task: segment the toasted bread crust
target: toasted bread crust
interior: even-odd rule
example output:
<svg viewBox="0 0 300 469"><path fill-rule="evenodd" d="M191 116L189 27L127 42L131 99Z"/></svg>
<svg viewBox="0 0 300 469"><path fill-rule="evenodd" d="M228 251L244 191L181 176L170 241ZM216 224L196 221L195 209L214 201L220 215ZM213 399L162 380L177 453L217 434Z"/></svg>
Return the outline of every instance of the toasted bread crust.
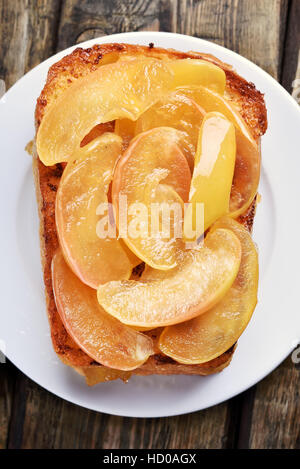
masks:
<svg viewBox="0 0 300 469"><path fill-rule="evenodd" d="M160 48L126 44L114 44L95 45L91 48L87 49L78 48L50 67L48 74L46 83L37 102L35 117L36 125L38 127L44 114L46 107L62 93L73 81L90 73L98 69L109 56L112 61L117 60L120 54L139 55L145 55L158 58L190 58L207 60L221 67L226 72L226 87L227 97L234 102L250 129L254 138L258 138L264 134L267 128L267 114L263 94L255 88L253 83L248 82L234 71L231 66L222 62L212 55L202 53L194 52L185 53L170 49L162 49Z"/></svg>
<svg viewBox="0 0 300 469"><path fill-rule="evenodd" d="M79 48L52 66L49 70L47 81L37 101L35 116L36 131L44 115L46 107L76 79L94 71L106 60L116 60L120 53L135 55L148 55L159 58L165 57L176 58L201 58L212 62L223 68L226 74L226 94L236 105L249 127L254 138L258 139L265 132L267 125L266 110L263 95L255 89L254 85L247 82L233 71L231 67L221 62L213 56L194 52L187 53L150 47L139 46L124 44L103 44L86 50ZM33 166L40 219L41 256L44 276L46 300L52 340L55 351L63 362L73 367L82 374L86 375L86 369L102 366L95 362L79 348L68 334L57 312L52 288L51 269L52 258L59 244L57 236L55 220L55 196L64 167L62 163L51 167L44 166L35 151L33 158ZM230 363L234 351L234 347L217 358L201 365L182 365L158 352L138 369L134 370L133 374L145 375L154 374L187 374L206 375L220 371ZM240 217L239 221L251 231L255 214L256 200L254 200L247 212Z"/></svg>

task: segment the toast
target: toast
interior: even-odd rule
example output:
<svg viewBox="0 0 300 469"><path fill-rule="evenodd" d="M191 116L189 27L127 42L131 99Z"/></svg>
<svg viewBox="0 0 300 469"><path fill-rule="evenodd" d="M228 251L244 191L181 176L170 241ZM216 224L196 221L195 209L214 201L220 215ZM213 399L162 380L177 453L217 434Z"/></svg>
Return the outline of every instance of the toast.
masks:
<svg viewBox="0 0 300 469"><path fill-rule="evenodd" d="M46 83L37 101L35 116L35 126L37 131L47 108L72 82L94 71L104 63L116 61L121 54L142 55L158 58L191 58L207 60L219 66L226 72L226 95L229 100L233 101L249 128L254 138L258 141L265 132L267 127L267 115L263 95L250 83L241 77L228 65L210 55L194 52L185 53L172 50L157 48L150 43L150 47L124 44L105 44L86 49L78 48L55 64L49 70ZM47 308L52 340L54 349L62 361L86 377L88 384L94 384L103 380L103 373L106 368L97 363L81 350L68 334L57 311L52 288L51 269L52 258L58 247L58 241L55 220L55 201L56 193L65 164L59 164L49 167L43 165L35 151L33 157L33 167L40 220L40 237L41 255L44 278ZM230 364L236 346L234 346L220 356L206 363L199 365L188 365L180 364L163 354L157 348L155 355L151 356L146 363L131 372L111 373L110 379L120 377L126 380L132 374L142 375L161 374L174 374L207 375L220 371ZM239 217L239 221L251 232L256 206L256 197L245 213ZM146 333L153 336L154 344L158 332L154 330ZM113 130L113 123L108 123L105 130Z"/></svg>

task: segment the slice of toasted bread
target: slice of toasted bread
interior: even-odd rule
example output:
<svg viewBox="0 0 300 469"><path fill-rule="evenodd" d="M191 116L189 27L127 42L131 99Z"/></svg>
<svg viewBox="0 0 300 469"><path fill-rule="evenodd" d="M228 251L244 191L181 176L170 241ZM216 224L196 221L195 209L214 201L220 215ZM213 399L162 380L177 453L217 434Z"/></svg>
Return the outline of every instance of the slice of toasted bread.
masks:
<svg viewBox="0 0 300 469"><path fill-rule="evenodd" d="M253 136L257 141L265 132L267 127L267 120L266 109L263 96L253 85L241 77L228 65L210 55L194 52L186 53L158 48L149 45L149 47L124 44L105 44L86 49L78 48L55 64L49 70L46 83L37 102L35 117L36 131L45 113L47 106L51 103L74 81L85 75L94 71L104 63L112 62L118 59L120 54L141 55L146 55L158 58L194 58L207 60L216 64L223 68L226 74L226 95L237 107L250 129ZM68 334L62 323L56 308L52 287L51 274L51 261L58 244L55 221L55 200L57 188L65 166L61 163L51 167L44 166L35 152L33 156L33 166L40 219L40 230L41 254L44 277L48 315L54 349L63 362L85 376L88 384L94 384L103 379L103 366L95 362L79 348ZM146 363L131 373L140 375L161 374L180 374L207 375L220 371L230 363L235 346L219 357L201 365L186 365L180 364L158 351L154 356L150 357ZM240 216L239 220L251 231L255 213L256 201L255 200L244 215ZM123 375L122 379L127 379L129 375ZM156 333L149 331L156 337Z"/></svg>

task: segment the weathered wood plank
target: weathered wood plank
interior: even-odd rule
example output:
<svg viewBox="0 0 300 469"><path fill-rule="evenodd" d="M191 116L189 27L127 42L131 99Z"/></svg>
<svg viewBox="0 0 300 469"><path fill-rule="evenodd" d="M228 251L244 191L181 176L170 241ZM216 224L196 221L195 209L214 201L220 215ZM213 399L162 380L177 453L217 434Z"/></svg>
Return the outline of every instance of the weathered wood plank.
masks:
<svg viewBox="0 0 300 469"><path fill-rule="evenodd" d="M55 49L56 35L58 23L58 16L60 5L60 0L54 0L50 1L44 0L28 0L12 1L0 0L0 22L1 26L0 33L1 54L0 69L0 78L5 79L7 88L11 86L19 78L30 69L51 55Z"/></svg>
<svg viewBox="0 0 300 469"><path fill-rule="evenodd" d="M288 448L292 449L296 448L300 448L300 395L299 391L300 387L300 369L297 370L290 357L288 357L285 362L257 386L255 403L254 404L251 430L250 437L250 448Z"/></svg>
<svg viewBox="0 0 300 469"><path fill-rule="evenodd" d="M227 432L226 431L227 442L226 447L227 449L244 448L248 448L249 444L249 439L251 424L253 404L255 397L255 385L253 387L232 399L228 403Z"/></svg>
<svg viewBox="0 0 300 469"><path fill-rule="evenodd" d="M26 402L26 396L28 383L28 379L21 373L17 373L15 383L13 396L12 401L12 405L10 421L8 438L7 443L7 448L12 449L17 449L21 448L24 426L23 428L23 424L25 416Z"/></svg>
<svg viewBox="0 0 300 469"><path fill-rule="evenodd" d="M0 430L0 449L6 448L8 437L9 426L11 414L12 406L12 400L14 387L15 375L17 371L9 362L3 363L1 361L0 366Z"/></svg>
<svg viewBox="0 0 300 469"><path fill-rule="evenodd" d="M286 38L285 45L284 43L283 62L281 80L282 85L290 92L292 91L292 83L295 78L300 78L300 4L299 0L291 0L289 10L287 27Z"/></svg>
<svg viewBox="0 0 300 469"><path fill-rule="evenodd" d="M79 42L95 37L122 32L148 29L152 29L158 30L158 20L159 0L126 0L128 1L116 0L109 1L103 0L84 0L80 2L72 0L66 0L63 4L59 33L58 48L60 50Z"/></svg>
<svg viewBox="0 0 300 469"><path fill-rule="evenodd" d="M60 419L60 415L63 401L57 398L37 385L29 379L23 376L19 375L17 379L13 407L9 436L8 449L30 448L51 449L55 440L56 430L56 422Z"/></svg>
<svg viewBox="0 0 300 469"><path fill-rule="evenodd" d="M20 423L17 446L10 447L33 448L154 448L219 448L226 447L226 423L227 405L223 404L201 412L171 418L153 419L134 419L111 416L90 411L73 405L56 397L45 391L29 380L27 380L24 392L25 405L23 422Z"/></svg>

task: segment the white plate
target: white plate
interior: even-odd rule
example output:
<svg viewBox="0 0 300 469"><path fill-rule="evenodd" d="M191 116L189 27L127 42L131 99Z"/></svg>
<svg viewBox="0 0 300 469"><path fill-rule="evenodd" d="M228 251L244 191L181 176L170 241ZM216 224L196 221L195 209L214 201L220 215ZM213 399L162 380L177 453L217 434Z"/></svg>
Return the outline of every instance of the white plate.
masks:
<svg viewBox="0 0 300 469"><path fill-rule="evenodd" d="M81 46L88 47L96 43L119 42L146 44L153 42L157 45L186 51L193 50L211 53L234 66L237 71L265 94L268 111L269 127L266 135L262 140L262 154L263 164L260 191L263 200L259 205L254 227L254 237L259 247L260 265L259 303L250 324L240 339L231 365L221 373L211 377L165 376L133 377L126 386L121 381L101 384L89 389L81 377L59 361L52 348L45 305L39 251L38 220L30 158L23 148L34 135L34 110L36 100L44 84L49 66L74 49L68 49L47 60L28 73L11 88L0 102L0 135L2 168L0 176L0 201L2 221L0 233L0 244L2 251L0 274L1 295L0 324L0 340L8 358L25 374L52 393L74 403L94 410L123 416L144 417L170 416L203 409L228 399L252 386L273 370L291 351L300 340L299 289L300 274L299 228L300 172L299 147L300 115L298 105L282 87L266 73L244 58L213 43L186 36L167 33L144 32L114 35L85 42Z"/></svg>

